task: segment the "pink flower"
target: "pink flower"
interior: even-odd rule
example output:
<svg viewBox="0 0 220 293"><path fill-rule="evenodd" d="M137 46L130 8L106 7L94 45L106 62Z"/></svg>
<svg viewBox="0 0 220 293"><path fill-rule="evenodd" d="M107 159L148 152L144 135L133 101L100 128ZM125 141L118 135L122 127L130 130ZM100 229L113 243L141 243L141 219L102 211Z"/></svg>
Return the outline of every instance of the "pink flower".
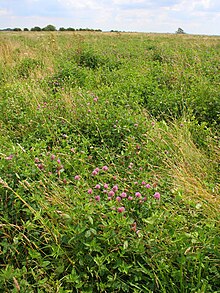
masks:
<svg viewBox="0 0 220 293"><path fill-rule="evenodd" d="M12 160L13 156L12 154L7 157L6 156L6 160Z"/></svg>
<svg viewBox="0 0 220 293"><path fill-rule="evenodd" d="M94 169L96 170L94 171L99 172L99 168L98 167Z"/></svg>
<svg viewBox="0 0 220 293"><path fill-rule="evenodd" d="M108 167L107 166L103 166L102 169L103 171L107 171L108 169Z"/></svg>
<svg viewBox="0 0 220 293"><path fill-rule="evenodd" d="M146 201L148 199L145 197L141 200Z"/></svg>
<svg viewBox="0 0 220 293"><path fill-rule="evenodd" d="M109 197L113 197L115 194L113 190L111 190L108 194Z"/></svg>
<svg viewBox="0 0 220 293"><path fill-rule="evenodd" d="M120 196L117 196L116 199L116 201L120 202L122 199Z"/></svg>
<svg viewBox="0 0 220 293"><path fill-rule="evenodd" d="M38 157L35 158L35 163L39 163L40 161Z"/></svg>
<svg viewBox="0 0 220 293"><path fill-rule="evenodd" d="M55 155L53 153L51 156L51 160L54 160L55 159Z"/></svg>
<svg viewBox="0 0 220 293"><path fill-rule="evenodd" d="M146 182L144 181L142 181L142 185L146 185Z"/></svg>
<svg viewBox="0 0 220 293"><path fill-rule="evenodd" d="M112 189L115 193L118 189L118 186L116 185L115 186L114 185Z"/></svg>
<svg viewBox="0 0 220 293"><path fill-rule="evenodd" d="M125 212L125 208L123 207L119 207L118 210L119 213L121 213Z"/></svg>
<svg viewBox="0 0 220 293"><path fill-rule="evenodd" d="M98 195L99 196L95 196L95 199L96 201L100 201L100 196Z"/></svg>
<svg viewBox="0 0 220 293"><path fill-rule="evenodd" d="M138 199L139 198L141 197L141 193L140 192L136 192L135 195Z"/></svg>
<svg viewBox="0 0 220 293"><path fill-rule="evenodd" d="M92 100L95 102L99 101L98 100L98 97L96 97Z"/></svg>
<svg viewBox="0 0 220 293"><path fill-rule="evenodd" d="M75 153L75 149L73 148L70 149L71 152Z"/></svg>
<svg viewBox="0 0 220 293"><path fill-rule="evenodd" d="M100 189L101 187L98 183L95 187L95 189Z"/></svg>
<svg viewBox="0 0 220 293"><path fill-rule="evenodd" d="M112 200L112 197L108 197L108 200Z"/></svg>
<svg viewBox="0 0 220 293"><path fill-rule="evenodd" d="M45 169L44 168L43 164L38 164L37 167L41 170Z"/></svg>
<svg viewBox="0 0 220 293"><path fill-rule="evenodd" d="M160 197L160 193L159 192L155 192L155 194L153 195L155 199L158 199L159 201Z"/></svg>
<svg viewBox="0 0 220 293"><path fill-rule="evenodd" d="M122 198L126 198L127 196L126 192L122 192L121 195Z"/></svg>
<svg viewBox="0 0 220 293"><path fill-rule="evenodd" d="M150 184L146 184L145 187L149 189L151 188L151 185Z"/></svg>
<svg viewBox="0 0 220 293"><path fill-rule="evenodd" d="M94 191L90 188L88 191L88 194L92 194L93 192Z"/></svg>
<svg viewBox="0 0 220 293"><path fill-rule="evenodd" d="M95 169L92 173L93 176L97 175L98 173Z"/></svg>
<svg viewBox="0 0 220 293"><path fill-rule="evenodd" d="M136 185L139 183L136 181L133 183Z"/></svg>
<svg viewBox="0 0 220 293"><path fill-rule="evenodd" d="M59 159L57 159L57 163L60 164L61 162L61 160Z"/></svg>
<svg viewBox="0 0 220 293"><path fill-rule="evenodd" d="M108 189L108 184L106 182L104 185L105 190L106 189Z"/></svg>
<svg viewBox="0 0 220 293"><path fill-rule="evenodd" d="M129 195L128 200L132 201L130 200L133 200L133 198L134 197L130 196Z"/></svg>
<svg viewBox="0 0 220 293"><path fill-rule="evenodd" d="M76 180L80 180L80 176L78 175L77 175L73 178Z"/></svg>
<svg viewBox="0 0 220 293"><path fill-rule="evenodd" d="M136 123L133 125L136 127L138 127L138 124Z"/></svg>

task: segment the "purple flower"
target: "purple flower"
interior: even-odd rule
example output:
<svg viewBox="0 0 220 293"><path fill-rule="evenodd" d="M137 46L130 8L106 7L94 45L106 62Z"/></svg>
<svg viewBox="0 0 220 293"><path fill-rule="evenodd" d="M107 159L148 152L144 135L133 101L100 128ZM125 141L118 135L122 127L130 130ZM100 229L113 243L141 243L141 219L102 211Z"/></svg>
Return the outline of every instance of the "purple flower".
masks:
<svg viewBox="0 0 220 293"><path fill-rule="evenodd" d="M160 197L160 193L159 192L155 192L155 194L153 195L155 199L158 199L159 201Z"/></svg>
<svg viewBox="0 0 220 293"><path fill-rule="evenodd" d="M88 188L88 194L92 194L93 192L94 191L90 188L89 190Z"/></svg>
<svg viewBox="0 0 220 293"><path fill-rule="evenodd" d="M92 173L93 176L97 175L98 173L95 169Z"/></svg>
<svg viewBox="0 0 220 293"><path fill-rule="evenodd" d="M125 208L123 207L119 207L118 210L119 213L121 213L125 212Z"/></svg>
<svg viewBox="0 0 220 293"><path fill-rule="evenodd" d="M115 193L118 189L118 186L116 185L115 186L114 185L112 189Z"/></svg>
<svg viewBox="0 0 220 293"><path fill-rule="evenodd" d="M80 176L78 175L77 175L73 178L76 180L80 180Z"/></svg>
<svg viewBox="0 0 220 293"><path fill-rule="evenodd" d="M44 167L43 164L38 164L37 167L41 170L43 170Z"/></svg>
<svg viewBox="0 0 220 293"><path fill-rule="evenodd" d="M95 170L98 174L99 171L99 168L97 168L99 167L95 168Z"/></svg>
<svg viewBox="0 0 220 293"><path fill-rule="evenodd" d="M120 196L117 196L116 199L116 201L120 202L122 199Z"/></svg>
<svg viewBox="0 0 220 293"><path fill-rule="evenodd" d="M107 166L103 166L102 169L103 171L107 171L108 169L108 167Z"/></svg>
<svg viewBox="0 0 220 293"><path fill-rule="evenodd" d="M128 200L133 200L133 198L134 197L130 196L129 195Z"/></svg>
<svg viewBox="0 0 220 293"><path fill-rule="evenodd" d="M95 187L95 189L100 189L101 187L98 183Z"/></svg>
<svg viewBox="0 0 220 293"><path fill-rule="evenodd" d="M105 190L106 189L108 189L108 184L106 182L104 185Z"/></svg>
<svg viewBox="0 0 220 293"><path fill-rule="evenodd" d="M35 158L35 163L39 163L40 161L38 157Z"/></svg>
<svg viewBox="0 0 220 293"><path fill-rule="evenodd" d="M55 155L53 153L51 156L51 160L54 160L55 159Z"/></svg>
<svg viewBox="0 0 220 293"><path fill-rule="evenodd" d="M138 199L139 198L141 197L141 193L140 192L136 192L135 195Z"/></svg>
<svg viewBox="0 0 220 293"><path fill-rule="evenodd" d="M100 201L100 196L98 195L99 196L95 196L95 199L96 201Z"/></svg>
<svg viewBox="0 0 220 293"><path fill-rule="evenodd" d="M146 182L144 181L142 181L142 185L146 185Z"/></svg>
<svg viewBox="0 0 220 293"><path fill-rule="evenodd" d="M60 164L61 162L61 160L59 159L57 159L57 163Z"/></svg>
<svg viewBox="0 0 220 293"><path fill-rule="evenodd" d="M121 195L122 198L126 198L127 197L127 193L126 192L122 192Z"/></svg>
<svg viewBox="0 0 220 293"><path fill-rule="evenodd" d="M112 190L110 191L109 191L108 195L109 197L113 197L115 194L113 190Z"/></svg>
<svg viewBox="0 0 220 293"><path fill-rule="evenodd" d="M151 187L151 185L149 184L147 184L144 186L148 189L152 188Z"/></svg>
<svg viewBox="0 0 220 293"><path fill-rule="evenodd" d="M8 160L12 160L13 156L12 154L10 155L4 159Z"/></svg>

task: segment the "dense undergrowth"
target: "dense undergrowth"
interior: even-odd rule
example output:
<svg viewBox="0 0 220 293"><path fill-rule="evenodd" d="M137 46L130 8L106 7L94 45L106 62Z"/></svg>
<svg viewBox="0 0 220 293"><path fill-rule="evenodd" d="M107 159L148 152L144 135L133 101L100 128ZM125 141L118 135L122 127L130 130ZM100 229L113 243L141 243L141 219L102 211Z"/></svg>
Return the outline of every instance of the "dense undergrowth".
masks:
<svg viewBox="0 0 220 293"><path fill-rule="evenodd" d="M219 60L220 39L216 37L141 34L69 33L1 33L0 38L0 190L1 197L0 290L7 292L219 292L220 285L219 182L219 134L220 110Z"/></svg>

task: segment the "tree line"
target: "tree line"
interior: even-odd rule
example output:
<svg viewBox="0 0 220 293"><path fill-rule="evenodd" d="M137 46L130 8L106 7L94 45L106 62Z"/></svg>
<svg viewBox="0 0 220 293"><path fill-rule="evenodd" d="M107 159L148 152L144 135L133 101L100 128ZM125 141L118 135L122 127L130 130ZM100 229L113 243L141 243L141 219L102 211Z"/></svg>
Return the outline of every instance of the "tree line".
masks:
<svg viewBox="0 0 220 293"><path fill-rule="evenodd" d="M0 31L57 31L56 27L55 26L50 24L45 27L42 28L38 26L36 26L30 29L26 28L23 29L19 28L11 28L1 29ZM96 31L100 32L103 30L99 29L83 28L75 28L69 27L67 28L61 27L57 30L62 31Z"/></svg>

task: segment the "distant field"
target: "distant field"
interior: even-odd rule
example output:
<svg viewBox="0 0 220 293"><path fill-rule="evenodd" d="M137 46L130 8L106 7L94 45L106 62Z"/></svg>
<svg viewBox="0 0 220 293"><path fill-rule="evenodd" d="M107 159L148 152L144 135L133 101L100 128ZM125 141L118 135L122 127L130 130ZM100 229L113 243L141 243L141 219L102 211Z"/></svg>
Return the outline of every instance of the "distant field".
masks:
<svg viewBox="0 0 220 293"><path fill-rule="evenodd" d="M219 177L220 73L220 37L163 34L81 32L0 32L0 189L1 199L0 222L0 291L7 292L180 292L220 292L220 218Z"/></svg>

